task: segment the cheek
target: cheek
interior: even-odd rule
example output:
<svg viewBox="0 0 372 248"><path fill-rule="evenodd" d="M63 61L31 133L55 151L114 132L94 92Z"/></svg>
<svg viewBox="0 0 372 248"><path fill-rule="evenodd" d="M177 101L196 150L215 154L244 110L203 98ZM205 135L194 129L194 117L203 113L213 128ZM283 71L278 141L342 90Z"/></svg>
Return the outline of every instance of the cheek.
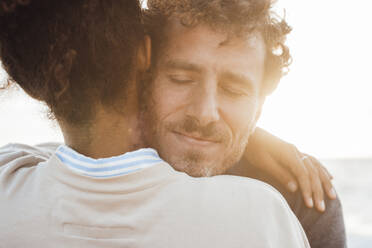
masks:
<svg viewBox="0 0 372 248"><path fill-rule="evenodd" d="M152 109L155 111L158 118L158 120L163 120L168 118L174 114L181 111L186 105L189 93L189 91L180 89L176 86L170 83L165 79L161 80L160 77L154 84L152 91L152 101L154 105Z"/></svg>
<svg viewBox="0 0 372 248"><path fill-rule="evenodd" d="M258 101L252 100L248 101L244 100L246 101L236 102L233 104L226 105L223 111L225 121L231 129L235 142L243 137L247 137L252 131L255 125L255 118L257 114L258 108Z"/></svg>

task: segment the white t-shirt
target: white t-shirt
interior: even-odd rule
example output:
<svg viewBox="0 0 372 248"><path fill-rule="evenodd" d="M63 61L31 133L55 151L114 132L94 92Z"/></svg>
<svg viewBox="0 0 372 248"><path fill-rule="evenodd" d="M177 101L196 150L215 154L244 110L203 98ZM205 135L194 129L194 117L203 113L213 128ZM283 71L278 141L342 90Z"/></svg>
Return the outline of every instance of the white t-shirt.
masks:
<svg viewBox="0 0 372 248"><path fill-rule="evenodd" d="M180 248L217 247L258 247L293 248L310 247L300 224L281 195L271 187L261 182L252 179L229 176L218 176L207 178L194 178L176 171L164 161L123 175L100 178L84 175L70 169L55 153L44 146L36 147L21 145L8 145L0 150L0 247L25 247L29 248L52 247L103 247L108 248L121 247L147 247L156 248L175 247Z"/></svg>

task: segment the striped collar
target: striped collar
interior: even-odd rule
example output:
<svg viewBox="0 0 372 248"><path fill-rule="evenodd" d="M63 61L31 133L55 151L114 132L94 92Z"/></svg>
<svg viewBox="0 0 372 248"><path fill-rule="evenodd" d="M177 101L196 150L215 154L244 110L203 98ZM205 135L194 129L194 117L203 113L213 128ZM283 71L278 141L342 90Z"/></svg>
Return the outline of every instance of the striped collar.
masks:
<svg viewBox="0 0 372 248"><path fill-rule="evenodd" d="M88 176L99 178L107 178L131 173L154 165L163 161L155 150L150 148L140 149L132 152L128 152L122 155L107 158L95 159L87 157L64 145L62 145L57 148L56 155L62 162L62 163L75 172Z"/></svg>

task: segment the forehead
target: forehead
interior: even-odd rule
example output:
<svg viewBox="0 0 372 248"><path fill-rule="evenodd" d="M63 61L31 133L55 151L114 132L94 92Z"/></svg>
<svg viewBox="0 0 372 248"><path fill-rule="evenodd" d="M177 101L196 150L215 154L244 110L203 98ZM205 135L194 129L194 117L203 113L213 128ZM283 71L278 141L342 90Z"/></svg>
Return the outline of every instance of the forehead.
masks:
<svg viewBox="0 0 372 248"><path fill-rule="evenodd" d="M187 60L187 62L195 63L205 67L212 67L219 68L240 70L245 71L261 71L264 65L266 48L262 36L259 32L253 32L249 35L231 36L220 31L215 31L205 25L200 25L193 27L185 27L177 21L173 21L168 24L167 31L165 35L166 42L164 44L160 57L160 63L168 62L170 60Z"/></svg>

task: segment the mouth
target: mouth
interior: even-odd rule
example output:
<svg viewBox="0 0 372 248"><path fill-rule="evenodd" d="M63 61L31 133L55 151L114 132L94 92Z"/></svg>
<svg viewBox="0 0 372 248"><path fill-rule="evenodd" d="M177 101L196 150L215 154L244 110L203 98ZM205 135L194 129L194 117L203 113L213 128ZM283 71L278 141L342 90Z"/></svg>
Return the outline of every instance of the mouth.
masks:
<svg viewBox="0 0 372 248"><path fill-rule="evenodd" d="M191 134L173 131L174 134L179 138L191 144L191 145L204 146L208 146L215 145L220 143L218 140L214 139L210 139L206 138Z"/></svg>

